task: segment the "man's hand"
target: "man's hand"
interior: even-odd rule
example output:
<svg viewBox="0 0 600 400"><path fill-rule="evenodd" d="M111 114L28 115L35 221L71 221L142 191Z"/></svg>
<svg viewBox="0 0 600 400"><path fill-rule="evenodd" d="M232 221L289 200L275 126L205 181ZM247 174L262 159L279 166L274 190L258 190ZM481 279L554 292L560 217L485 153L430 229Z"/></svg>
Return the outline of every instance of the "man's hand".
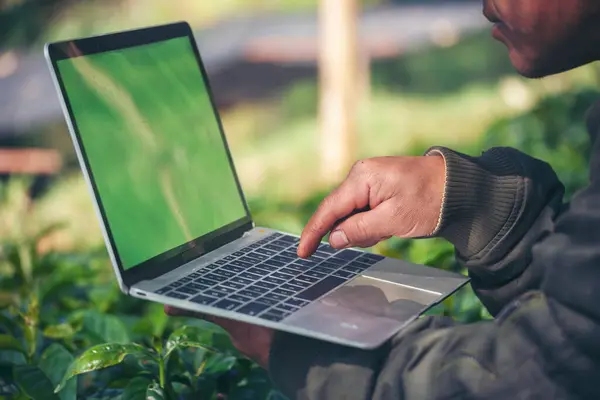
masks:
<svg viewBox="0 0 600 400"><path fill-rule="evenodd" d="M192 317L202 319L220 326L229 333L233 345L243 354L256 362L265 369L268 369L269 356L273 334L273 330L271 329L246 323L192 312L165 305L165 313L171 316L181 316Z"/></svg>
<svg viewBox="0 0 600 400"><path fill-rule="evenodd" d="M437 226L442 206L445 181L445 164L442 156L424 156L420 157L384 157L368 159L357 162L353 167L344 182L323 201L303 231L298 249L298 256L307 257L313 254L322 238L331 231L329 242L336 249L351 247L369 247L393 236L408 238L426 236L432 234ZM368 211L351 215L355 210L368 209ZM343 218L350 217L340 223Z"/></svg>

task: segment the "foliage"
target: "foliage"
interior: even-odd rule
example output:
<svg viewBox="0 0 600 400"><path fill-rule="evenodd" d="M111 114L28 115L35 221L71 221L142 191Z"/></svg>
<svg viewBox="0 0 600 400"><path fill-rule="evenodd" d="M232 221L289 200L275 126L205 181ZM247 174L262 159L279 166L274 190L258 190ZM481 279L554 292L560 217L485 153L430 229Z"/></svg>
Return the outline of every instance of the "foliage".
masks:
<svg viewBox="0 0 600 400"><path fill-rule="evenodd" d="M0 239L0 258L2 262L0 280L0 375L20 398L65 400L79 398L93 399L178 398L214 398L218 394L232 398L265 398L272 396L270 383L265 372L238 354L231 344L225 332L213 325L197 320L167 318L161 305L122 296L116 286L105 252L89 251L84 254L63 253L55 250L41 250L40 242L58 226L35 229L11 229L11 218L26 222L31 209L27 182L13 181L1 188L2 197L0 221L11 232Z"/></svg>

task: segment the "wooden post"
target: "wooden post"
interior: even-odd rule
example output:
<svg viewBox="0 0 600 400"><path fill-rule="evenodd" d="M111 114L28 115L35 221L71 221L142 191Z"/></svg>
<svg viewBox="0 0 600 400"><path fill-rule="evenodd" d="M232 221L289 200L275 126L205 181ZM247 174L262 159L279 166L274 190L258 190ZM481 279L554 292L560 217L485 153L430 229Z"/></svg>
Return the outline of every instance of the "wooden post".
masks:
<svg viewBox="0 0 600 400"><path fill-rule="evenodd" d="M320 0L319 23L320 30L319 47L320 102L319 107L320 131L321 175L327 184L338 183L347 173L356 156L356 145L358 101L361 84L359 80L360 51L358 41L358 7L357 0Z"/></svg>

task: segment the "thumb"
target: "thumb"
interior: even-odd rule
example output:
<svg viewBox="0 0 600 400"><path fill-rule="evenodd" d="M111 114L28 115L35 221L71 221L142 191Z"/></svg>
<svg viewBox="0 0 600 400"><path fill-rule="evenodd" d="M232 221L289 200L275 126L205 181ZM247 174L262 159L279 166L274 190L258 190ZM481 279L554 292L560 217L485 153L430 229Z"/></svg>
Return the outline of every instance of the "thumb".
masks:
<svg viewBox="0 0 600 400"><path fill-rule="evenodd" d="M330 244L337 249L352 247L360 247L364 248L373 246L379 242L393 236L392 222L393 210L384 203L372 210L354 215L349 218L336 227L332 232L329 239Z"/></svg>

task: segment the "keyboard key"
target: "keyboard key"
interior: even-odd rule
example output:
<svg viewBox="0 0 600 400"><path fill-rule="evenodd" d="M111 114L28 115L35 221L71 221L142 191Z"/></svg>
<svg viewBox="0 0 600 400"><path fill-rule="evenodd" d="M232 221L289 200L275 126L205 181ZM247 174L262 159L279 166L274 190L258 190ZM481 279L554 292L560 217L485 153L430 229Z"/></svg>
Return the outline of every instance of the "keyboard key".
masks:
<svg viewBox="0 0 600 400"><path fill-rule="evenodd" d="M190 283L185 286L194 289L198 291L202 291L207 289L211 286L209 285L204 285L196 283Z"/></svg>
<svg viewBox="0 0 600 400"><path fill-rule="evenodd" d="M296 293L302 290L304 288L302 287L289 284L285 284L281 286L282 289L292 291L295 293Z"/></svg>
<svg viewBox="0 0 600 400"><path fill-rule="evenodd" d="M269 312L266 313L261 315L260 318L263 319L274 322L278 322L282 320L284 317L279 314L272 314Z"/></svg>
<svg viewBox="0 0 600 400"><path fill-rule="evenodd" d="M228 278L230 278L236 275L234 272L230 271L227 270L226 267L225 268L221 268L212 272L214 274L224 276Z"/></svg>
<svg viewBox="0 0 600 400"><path fill-rule="evenodd" d="M234 273L238 273L242 272L246 269L245 267L230 265L232 264L228 264L226 267L228 270L234 272Z"/></svg>
<svg viewBox="0 0 600 400"><path fill-rule="evenodd" d="M176 291L171 291L166 294L166 296L177 299L185 299L189 297L189 295L184 293L180 293Z"/></svg>
<svg viewBox="0 0 600 400"><path fill-rule="evenodd" d="M293 258L285 257L278 255L277 255L268 260L269 261L273 260L274 261L280 262L284 264L288 264L294 261L295 259Z"/></svg>
<svg viewBox="0 0 600 400"><path fill-rule="evenodd" d="M347 271L343 270L339 270L335 272L334 273L333 275L344 278L351 278L355 276L357 274Z"/></svg>
<svg viewBox="0 0 600 400"><path fill-rule="evenodd" d="M273 306L279 303L279 301L270 298L264 297L262 297L255 301L265 304L266 304L270 306Z"/></svg>
<svg viewBox="0 0 600 400"><path fill-rule="evenodd" d="M302 300L294 298L284 301L286 302L284 303L295 307L303 307L309 304L309 302Z"/></svg>
<svg viewBox="0 0 600 400"><path fill-rule="evenodd" d="M256 281L261 279L264 275L260 275L254 274L248 272L244 272L240 274L239 273L239 277L252 280L252 281Z"/></svg>
<svg viewBox="0 0 600 400"><path fill-rule="evenodd" d="M363 272L366 268L367 270L368 266L364 264L360 263L353 263L349 265L343 267L342 270L352 272L357 274ZM357 264L361 264L362 265L357 265Z"/></svg>
<svg viewBox="0 0 600 400"><path fill-rule="evenodd" d="M246 305L237 310L238 312L252 316L254 316L262 312L271 306L261 303L254 302Z"/></svg>
<svg viewBox="0 0 600 400"><path fill-rule="evenodd" d="M279 246L273 244L269 244L264 246L264 249L266 249L277 252L281 252L281 251L285 250L285 247Z"/></svg>
<svg viewBox="0 0 600 400"><path fill-rule="evenodd" d="M156 294L164 294L172 290L172 287L168 286L163 287L155 291Z"/></svg>
<svg viewBox="0 0 600 400"><path fill-rule="evenodd" d="M330 257L331 253L328 253L324 251L317 250L314 254L315 257L318 257L324 259Z"/></svg>
<svg viewBox="0 0 600 400"><path fill-rule="evenodd" d="M202 294L197 296L189 300L191 301L200 304L205 305L209 305L217 301L217 298L212 297Z"/></svg>
<svg viewBox="0 0 600 400"><path fill-rule="evenodd" d="M281 267L268 264L269 260L268 260L264 263L259 264L255 267L266 271L269 273Z"/></svg>
<svg viewBox="0 0 600 400"><path fill-rule="evenodd" d="M282 303L284 304L278 304L276 308L277 309L283 310L291 312L298 310L298 308L288 304Z"/></svg>
<svg viewBox="0 0 600 400"><path fill-rule="evenodd" d="M326 244L320 244L318 248L318 251L331 255L335 254L339 251Z"/></svg>
<svg viewBox="0 0 600 400"><path fill-rule="evenodd" d="M290 314L291 314L291 312L286 310L274 309L270 310L269 310L268 314L280 316L282 318L284 318Z"/></svg>
<svg viewBox="0 0 600 400"><path fill-rule="evenodd" d="M264 281L260 281L256 282L255 286L256 286L269 290L277 286L278 285L270 282Z"/></svg>
<svg viewBox="0 0 600 400"><path fill-rule="evenodd" d="M243 288L247 286L246 285L235 282L234 282L231 280L225 282L220 286L222 286L233 289L238 290Z"/></svg>
<svg viewBox="0 0 600 400"><path fill-rule="evenodd" d="M281 279L273 277L274 276L270 276L266 278L265 277L264 281L277 285L280 285L286 282L286 280Z"/></svg>
<svg viewBox="0 0 600 400"><path fill-rule="evenodd" d="M277 232L275 232L268 236L269 239L271 240L282 237L283 235L284 237L284 234Z"/></svg>
<svg viewBox="0 0 600 400"><path fill-rule="evenodd" d="M243 290L238 292L237 294L244 296L249 297L253 299L260 297L263 293L263 291L253 291L246 289Z"/></svg>
<svg viewBox="0 0 600 400"><path fill-rule="evenodd" d="M386 258L385 257L385 256L380 255L371 253L366 253L365 255L371 260L375 262L378 262Z"/></svg>
<svg viewBox="0 0 600 400"><path fill-rule="evenodd" d="M223 265L227 264L227 260L221 259L216 261L215 260L214 264L219 265Z"/></svg>
<svg viewBox="0 0 600 400"><path fill-rule="evenodd" d="M236 257L240 257L244 256L246 252L242 250L243 251L238 251L233 253L232 256Z"/></svg>
<svg viewBox="0 0 600 400"><path fill-rule="evenodd" d="M316 267L312 270L310 270L306 272L302 275L307 276L318 278L320 279L325 277L327 274L328 273L324 273L318 270L315 270L319 267Z"/></svg>
<svg viewBox="0 0 600 400"><path fill-rule="evenodd" d="M283 274L286 274L294 276L299 275L297 274L302 273L298 269L294 269L287 267L284 268L279 271L279 272ZM291 264L289 265L294 265L292 264Z"/></svg>
<svg viewBox="0 0 600 400"><path fill-rule="evenodd" d="M212 273L205 275L205 278L209 280L217 282L217 283L229 279L225 276ZM200 283L199 281L198 283Z"/></svg>
<svg viewBox="0 0 600 400"><path fill-rule="evenodd" d="M247 255L247 257L254 260L263 261L271 257L268 255L261 254L256 252L252 252Z"/></svg>
<svg viewBox="0 0 600 400"><path fill-rule="evenodd" d="M276 268L284 266L288 262L284 262L276 260L275 260L272 258L267 260L262 264Z"/></svg>
<svg viewBox="0 0 600 400"><path fill-rule="evenodd" d="M197 278L201 277L202 274L198 272L195 272L189 275L189 276L193 278Z"/></svg>
<svg viewBox="0 0 600 400"><path fill-rule="evenodd" d="M296 251L294 250L289 250L289 249L282 252L281 255L282 256L293 258L297 258L298 256Z"/></svg>
<svg viewBox="0 0 600 400"><path fill-rule="evenodd" d="M260 276L264 276L269 274L271 272L257 267L254 267L249 269L248 268L247 272L260 275Z"/></svg>
<svg viewBox="0 0 600 400"><path fill-rule="evenodd" d="M300 293L296 297L304 300L311 301L318 299L318 298L344 283L348 280L333 276L329 276L324 279L313 286L307 289Z"/></svg>
<svg viewBox="0 0 600 400"><path fill-rule="evenodd" d="M228 261L232 261L236 258L231 255L228 256L224 257L223 260Z"/></svg>
<svg viewBox="0 0 600 400"><path fill-rule="evenodd" d="M225 299L220 301L213 305L215 307L226 310L233 310L241 305L242 303L227 299Z"/></svg>
<svg viewBox="0 0 600 400"><path fill-rule="evenodd" d="M291 247L292 243L281 239L279 239L275 241L270 244L278 246L285 248Z"/></svg>
<svg viewBox="0 0 600 400"><path fill-rule="evenodd" d="M276 288L270 293L273 293L284 296L289 297L295 294L295 292L293 291L288 290L280 288Z"/></svg>
<svg viewBox="0 0 600 400"><path fill-rule="evenodd" d="M306 267L310 267L314 266L318 264L316 261L304 259L299 259L295 261L294 260L294 264L299 265Z"/></svg>
<svg viewBox="0 0 600 400"><path fill-rule="evenodd" d="M244 286L252 284L253 281L248 279L243 278L238 276L234 277L229 280L232 281L232 282L244 285Z"/></svg>
<svg viewBox="0 0 600 400"><path fill-rule="evenodd" d="M232 265L238 267L244 268L249 268L253 266L254 264L255 263L250 263L239 260L236 260L227 265Z"/></svg>
<svg viewBox="0 0 600 400"><path fill-rule="evenodd" d="M252 299L248 297L237 294L234 294L228 297L228 298L234 301L245 303L251 301Z"/></svg>
<svg viewBox="0 0 600 400"><path fill-rule="evenodd" d="M179 283L187 283L192 281L193 279L193 278L189 276L186 276L178 280Z"/></svg>
<svg viewBox="0 0 600 400"><path fill-rule="evenodd" d="M315 267L309 271L307 272L313 272L320 273L326 275L330 274L335 269L331 269L323 267L319 265Z"/></svg>
<svg viewBox="0 0 600 400"><path fill-rule="evenodd" d="M262 254L269 257L276 255L278 252L276 251L264 248L259 248L255 250L254 253L257 253Z"/></svg>
<svg viewBox="0 0 600 400"><path fill-rule="evenodd" d="M201 285L212 286L217 284L218 282L208 279L204 277L202 277L195 280L193 281L196 283Z"/></svg>
<svg viewBox="0 0 600 400"><path fill-rule="evenodd" d="M300 272L302 272L306 270L312 266L301 265L296 262L295 262L291 264L289 264L284 268L289 269L291 269Z"/></svg>
<svg viewBox="0 0 600 400"><path fill-rule="evenodd" d="M307 282L312 284L318 282L321 278L314 277L312 276L308 276L305 274L299 276L295 279Z"/></svg>
<svg viewBox="0 0 600 400"><path fill-rule="evenodd" d="M280 279L282 279L285 281L292 279L296 275L285 274L281 272L275 272L270 276L272 277Z"/></svg>
<svg viewBox="0 0 600 400"><path fill-rule="evenodd" d="M204 294L211 297L221 298L226 297L228 293L227 292L217 291L213 289L210 289L203 292L203 294Z"/></svg>
<svg viewBox="0 0 600 400"><path fill-rule="evenodd" d="M335 258L340 258L346 260L352 260L358 257L364 253L358 251L346 249L347 250L343 250L335 255Z"/></svg>
<svg viewBox="0 0 600 400"><path fill-rule="evenodd" d="M288 242L290 242L294 243L300 240L299 239L299 238L294 236L288 235L282 235L280 239L281 240Z"/></svg>
<svg viewBox="0 0 600 400"><path fill-rule="evenodd" d="M327 259L327 261L322 263L323 264L327 263L328 264L333 264L338 266L339 267L349 262L349 260L348 260L335 257Z"/></svg>
<svg viewBox="0 0 600 400"><path fill-rule="evenodd" d="M178 292L180 293L184 293L190 295L194 295L200 292L199 290L185 286L177 289Z"/></svg>
<svg viewBox="0 0 600 400"><path fill-rule="evenodd" d="M301 288L305 288L311 285L313 283L304 281L297 279L295 279L291 281L290 280L289 284L301 287Z"/></svg>
<svg viewBox="0 0 600 400"><path fill-rule="evenodd" d="M267 298L269 298L278 301L282 301L287 299L287 296L282 295L271 292L262 297Z"/></svg>
<svg viewBox="0 0 600 400"><path fill-rule="evenodd" d="M328 261L326 261L321 263L317 266L331 270L333 269L337 269L341 266L339 264ZM330 260L332 259L327 259Z"/></svg>
<svg viewBox="0 0 600 400"><path fill-rule="evenodd" d="M253 285L248 287L245 289L254 292L260 293L261 295L267 292L269 290L257 284L255 284Z"/></svg>

